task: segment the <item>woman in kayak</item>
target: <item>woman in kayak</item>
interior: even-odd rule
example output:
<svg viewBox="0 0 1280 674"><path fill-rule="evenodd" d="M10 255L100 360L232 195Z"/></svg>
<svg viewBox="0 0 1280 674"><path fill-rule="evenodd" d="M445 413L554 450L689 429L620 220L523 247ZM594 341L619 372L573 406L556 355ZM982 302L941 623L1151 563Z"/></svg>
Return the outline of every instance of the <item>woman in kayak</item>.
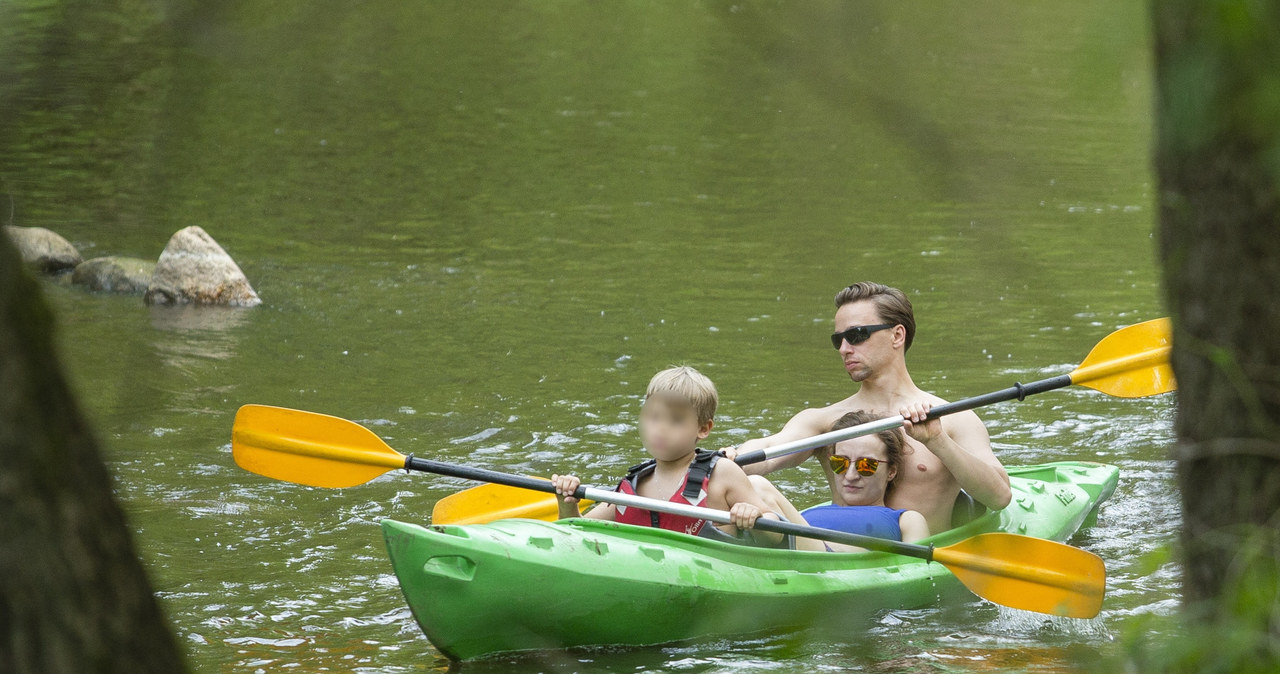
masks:
<svg viewBox="0 0 1280 674"><path fill-rule="evenodd" d="M807 522L813 526L911 542L927 537L929 532L925 517L915 510L892 509L885 506L885 498L901 465L904 442L902 430L894 428L872 435L846 440L824 449L818 456L831 488L832 504L810 508L801 513ZM876 420L874 416L860 410L845 414L833 426L831 430L847 428ZM826 543L829 550L851 550L858 549L836 543Z"/></svg>
<svg viewBox="0 0 1280 674"><path fill-rule="evenodd" d="M720 527L728 533L746 530L762 544L776 544L784 540L781 534L752 530L758 518L783 519L776 512L770 512L743 470L732 461L720 461L721 453L696 448L696 442L707 437L714 424L713 418L718 399L714 384L706 377L691 367L674 367L657 373L650 381L640 415L639 428L643 445L653 458L632 468L618 487L618 491L650 498L729 511L734 523ZM708 524L706 520L630 507L602 503L587 512L586 517L661 528L696 535ZM561 518L581 516L577 499L572 496L580 484L579 478L572 475L552 475Z"/></svg>
<svg viewBox="0 0 1280 674"><path fill-rule="evenodd" d="M831 504L813 507L800 512L766 479L752 475L751 480L769 508L785 514L792 522L850 533L911 542L927 537L930 533L925 518L918 511L888 508L884 500L902 463L904 441L902 431L897 428L843 441L815 452L830 485ZM831 542L796 538L796 549L861 552L862 548ZM833 431L875 421L878 417L858 409L841 416L829 430Z"/></svg>

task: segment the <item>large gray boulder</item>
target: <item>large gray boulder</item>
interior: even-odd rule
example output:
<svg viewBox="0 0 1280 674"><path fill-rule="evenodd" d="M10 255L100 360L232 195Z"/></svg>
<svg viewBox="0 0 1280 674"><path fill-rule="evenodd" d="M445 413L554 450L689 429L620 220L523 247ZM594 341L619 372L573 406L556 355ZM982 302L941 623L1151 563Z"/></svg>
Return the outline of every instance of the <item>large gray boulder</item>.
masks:
<svg viewBox="0 0 1280 674"><path fill-rule="evenodd" d="M71 282L94 291L122 294L142 295L148 290L156 267L156 262L126 257L110 256L87 260L76 267L72 275Z"/></svg>
<svg viewBox="0 0 1280 674"><path fill-rule="evenodd" d="M16 246L24 263L44 273L56 273L72 269L84 261L77 249L64 238L48 229L37 227L4 226L4 230Z"/></svg>
<svg viewBox="0 0 1280 674"><path fill-rule="evenodd" d="M189 303L249 307L261 304L260 299L239 267L212 237L198 226L189 226L175 233L158 259L153 276L144 298L148 304L184 304Z"/></svg>

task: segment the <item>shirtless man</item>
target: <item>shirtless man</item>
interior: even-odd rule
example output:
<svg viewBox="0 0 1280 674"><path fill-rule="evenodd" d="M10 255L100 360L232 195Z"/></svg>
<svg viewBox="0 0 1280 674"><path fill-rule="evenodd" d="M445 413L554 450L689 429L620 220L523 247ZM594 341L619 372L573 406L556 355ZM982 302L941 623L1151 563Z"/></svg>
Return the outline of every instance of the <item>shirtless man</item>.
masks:
<svg viewBox="0 0 1280 674"><path fill-rule="evenodd" d="M861 385L855 394L827 407L801 410L775 435L742 443L731 456L825 433L842 415L857 410L904 417L907 440L903 465L885 502L889 507L915 510L923 514L932 533L950 529L953 505L962 488L990 510L1002 510L1012 499L1007 473L991 448L988 432L975 412L963 411L925 422L930 407L947 402L916 387L907 369L904 357L916 333L911 304L902 291L876 283L860 282L845 288L836 295L835 334L831 336L850 378ZM798 465L815 452L809 450L746 466L746 473L759 475ZM764 492L773 487L763 479L756 484Z"/></svg>

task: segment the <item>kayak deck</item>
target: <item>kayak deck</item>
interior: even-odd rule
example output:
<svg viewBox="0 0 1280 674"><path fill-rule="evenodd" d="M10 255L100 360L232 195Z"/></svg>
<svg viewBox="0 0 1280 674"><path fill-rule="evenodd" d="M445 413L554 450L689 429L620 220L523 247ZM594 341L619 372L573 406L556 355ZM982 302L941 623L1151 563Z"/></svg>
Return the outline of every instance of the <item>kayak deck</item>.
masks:
<svg viewBox="0 0 1280 674"><path fill-rule="evenodd" d="M930 606L943 597L968 594L950 572L941 565L887 553L826 553L753 548L656 529L579 518L554 522L514 519L479 525L421 526L384 519L382 526L390 557L413 615L435 647L451 658L462 660L505 652L596 645L651 645L694 638L803 627L820 622L846 621L888 609ZM1060 541L1068 539L1115 489L1119 471L1113 466L1079 461L1008 469L1014 496L1008 507L921 542L943 547L984 532L1001 531Z"/></svg>

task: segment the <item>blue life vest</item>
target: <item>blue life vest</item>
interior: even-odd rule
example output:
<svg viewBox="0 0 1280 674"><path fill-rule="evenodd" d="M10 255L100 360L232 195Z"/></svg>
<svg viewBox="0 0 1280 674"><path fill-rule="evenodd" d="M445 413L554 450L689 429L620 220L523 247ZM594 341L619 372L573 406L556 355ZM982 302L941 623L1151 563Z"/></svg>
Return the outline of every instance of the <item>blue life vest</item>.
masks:
<svg viewBox="0 0 1280 674"><path fill-rule="evenodd" d="M898 541L903 539L898 519L905 510L888 508L884 506L844 506L829 504L808 508L801 513L810 526Z"/></svg>

